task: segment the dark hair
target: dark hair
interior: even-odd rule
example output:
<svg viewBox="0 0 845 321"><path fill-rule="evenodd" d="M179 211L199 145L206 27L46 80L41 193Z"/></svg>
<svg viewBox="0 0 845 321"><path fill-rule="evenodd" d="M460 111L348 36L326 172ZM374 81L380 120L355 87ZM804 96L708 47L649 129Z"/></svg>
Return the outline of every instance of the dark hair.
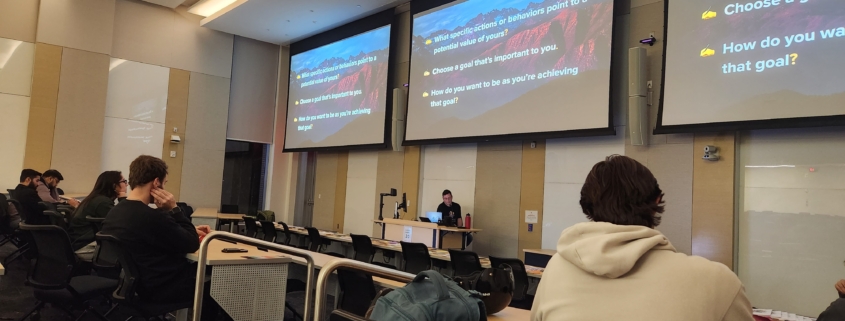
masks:
<svg viewBox="0 0 845 321"><path fill-rule="evenodd" d="M452 194L450 190L447 189L442 192L442 196L449 195L451 195Z"/></svg>
<svg viewBox="0 0 845 321"><path fill-rule="evenodd" d="M597 222L606 222L621 225L639 225L654 228L660 224L661 219L658 213L664 213L663 200L663 194L654 176L646 167L635 160L625 156L611 155L604 161L597 163L589 173L581 190L580 204L584 213L591 220Z"/></svg>
<svg viewBox="0 0 845 321"><path fill-rule="evenodd" d="M168 168L165 162L159 158L147 155L141 155L131 162L130 166L129 181L130 188L136 188L137 186L144 185L153 181L158 178L162 185L168 173Z"/></svg>
<svg viewBox="0 0 845 321"><path fill-rule="evenodd" d="M24 182L27 178L33 179L37 177L42 175L41 173L35 170L31 169L23 169L20 176L20 182Z"/></svg>
<svg viewBox="0 0 845 321"><path fill-rule="evenodd" d="M61 173L58 171L54 169L52 169L45 171L42 175L42 177L51 177L56 178L60 181L63 181L64 179Z"/></svg>
<svg viewBox="0 0 845 321"><path fill-rule="evenodd" d="M97 196L105 196L112 200L118 198L118 192L115 191L116 187L119 186L122 179L121 171L105 171L99 175L91 192L85 198L78 207L78 211L86 206L91 200Z"/></svg>

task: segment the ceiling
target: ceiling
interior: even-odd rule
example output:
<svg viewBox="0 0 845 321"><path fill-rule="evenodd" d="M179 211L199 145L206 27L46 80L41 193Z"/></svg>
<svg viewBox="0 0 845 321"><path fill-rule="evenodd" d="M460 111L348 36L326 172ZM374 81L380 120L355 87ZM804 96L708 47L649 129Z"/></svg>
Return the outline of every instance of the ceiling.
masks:
<svg viewBox="0 0 845 321"><path fill-rule="evenodd" d="M203 27L271 43L285 45L334 28L378 12L407 2L410 0L245 0L241 0L223 10L219 13L202 20Z"/></svg>

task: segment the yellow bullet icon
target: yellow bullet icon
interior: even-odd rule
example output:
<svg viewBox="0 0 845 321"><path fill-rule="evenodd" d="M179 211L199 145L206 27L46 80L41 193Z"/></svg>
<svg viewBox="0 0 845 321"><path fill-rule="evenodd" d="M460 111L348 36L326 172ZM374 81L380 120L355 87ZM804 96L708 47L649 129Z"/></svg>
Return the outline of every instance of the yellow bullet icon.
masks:
<svg viewBox="0 0 845 321"><path fill-rule="evenodd" d="M702 15L702 20L707 20L712 19L717 17L717 12L708 10L709 11L705 11Z"/></svg>
<svg viewBox="0 0 845 321"><path fill-rule="evenodd" d="M428 45L429 45L433 42L431 41L433 40L430 39L426 40L425 44Z"/></svg>
<svg viewBox="0 0 845 321"><path fill-rule="evenodd" d="M715 50L708 48L704 48L706 49L702 49L700 55L702 57L707 57L714 56L715 54Z"/></svg>
<svg viewBox="0 0 845 321"><path fill-rule="evenodd" d="M296 100L295 105L299 105L300 104L298 100L297 102Z"/></svg>
<svg viewBox="0 0 845 321"><path fill-rule="evenodd" d="M504 32L505 36L506 34L507 36L509 29L505 29Z"/></svg>
<svg viewBox="0 0 845 321"><path fill-rule="evenodd" d="M429 93L428 92L424 92L422 96L425 97L429 97Z"/></svg>
<svg viewBox="0 0 845 321"><path fill-rule="evenodd" d="M301 79L301 75L297 75L297 79Z"/></svg>
<svg viewBox="0 0 845 321"><path fill-rule="evenodd" d="M424 74L424 76L429 76L430 74L430 72L429 71L425 71Z"/></svg>
<svg viewBox="0 0 845 321"><path fill-rule="evenodd" d="M298 122L298 118L294 118L294 122Z"/></svg>

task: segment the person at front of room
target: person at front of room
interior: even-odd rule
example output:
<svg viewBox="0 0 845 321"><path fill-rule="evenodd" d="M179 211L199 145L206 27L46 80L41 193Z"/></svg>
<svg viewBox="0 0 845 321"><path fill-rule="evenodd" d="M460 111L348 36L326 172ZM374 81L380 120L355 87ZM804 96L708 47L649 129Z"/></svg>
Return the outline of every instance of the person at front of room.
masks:
<svg viewBox="0 0 845 321"><path fill-rule="evenodd" d="M136 261L141 277L136 290L141 299L151 303L166 303L193 301L196 272L196 267L188 262L185 255L199 250L199 237L210 232L208 226L195 227L181 212L173 195L164 189L167 179L167 166L162 159L151 156L141 155L130 164L129 183L131 190L126 199L115 206L107 215L100 233L113 236L121 240ZM218 308L217 304L203 304L202 320L215 320ZM208 303L214 303L207 292L203 300ZM158 209L150 208L149 203L154 203Z"/></svg>
<svg viewBox="0 0 845 321"><path fill-rule="evenodd" d="M458 227L465 227L462 218L461 206L457 203L453 202L453 196L450 190L447 189L443 191L442 196L443 202L438 207L436 211L442 213L442 221L448 225L454 225ZM466 239L467 245L471 244L473 239L472 234L467 234Z"/></svg>
<svg viewBox="0 0 845 321"><path fill-rule="evenodd" d="M54 169L50 169L43 173L41 180L37 183L36 190L41 200L45 202L70 205L75 208L79 206L79 202L74 199L69 199L66 201L60 198L58 191L58 186L60 182L64 180L62 174L58 171Z"/></svg>
<svg viewBox="0 0 845 321"><path fill-rule="evenodd" d="M549 261L537 290L531 313L531 321L550 320L670 320L703 321L732 320L753 321L752 309L741 282L729 268L722 264L677 252L667 238L654 228L659 225L664 208L664 195L649 169L629 157L614 155L595 165L589 173L581 190L580 204L583 212L590 221L573 225L562 232L557 243L557 252Z"/></svg>
<svg viewBox="0 0 845 321"><path fill-rule="evenodd" d="M86 217L101 218L106 218L108 213L115 205L115 200L122 201L126 199L126 192L128 181L124 179L120 171L107 171L100 174L91 192L83 200L77 208L70 223L69 232L73 249L80 258L86 261L90 261L96 246L94 229L87 220Z"/></svg>
<svg viewBox="0 0 845 321"><path fill-rule="evenodd" d="M19 185L14 189L11 196L21 204L21 209L22 213L19 213L24 222L31 225L47 225L51 224L49 217L45 216L38 203L42 201L36 190L37 184L41 177L41 173L32 169L24 169L21 173Z"/></svg>

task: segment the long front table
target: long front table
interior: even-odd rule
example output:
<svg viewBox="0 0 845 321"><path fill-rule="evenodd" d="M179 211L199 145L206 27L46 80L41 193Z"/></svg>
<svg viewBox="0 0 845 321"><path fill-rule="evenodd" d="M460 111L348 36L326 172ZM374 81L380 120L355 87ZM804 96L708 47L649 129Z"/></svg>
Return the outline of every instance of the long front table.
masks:
<svg viewBox="0 0 845 321"><path fill-rule="evenodd" d="M251 245L239 243L235 244L219 240L212 240L208 245L208 260L209 264L223 262L242 261L247 260L256 264L264 262L271 263L271 260L278 259L302 265L306 265L306 260L300 257L288 256L281 253L271 251L263 251ZM528 320L530 315L530 311L509 307L496 314L488 316L488 320ZM315 266L318 270L330 262L339 258L315 252L310 252ZM378 277L372 277L375 283L385 287L396 288L404 286L406 284ZM243 253L222 253L223 248L240 248L245 249L249 252ZM270 256L273 258L263 259L248 259L243 257L245 256ZM197 253L189 253L186 258L195 261L198 259ZM285 289L283 287L280 292L284 293ZM236 289L228 289L233 292ZM237 287L244 287L243 284ZM285 258L276 258L280 256ZM282 310L284 306L282 303Z"/></svg>

